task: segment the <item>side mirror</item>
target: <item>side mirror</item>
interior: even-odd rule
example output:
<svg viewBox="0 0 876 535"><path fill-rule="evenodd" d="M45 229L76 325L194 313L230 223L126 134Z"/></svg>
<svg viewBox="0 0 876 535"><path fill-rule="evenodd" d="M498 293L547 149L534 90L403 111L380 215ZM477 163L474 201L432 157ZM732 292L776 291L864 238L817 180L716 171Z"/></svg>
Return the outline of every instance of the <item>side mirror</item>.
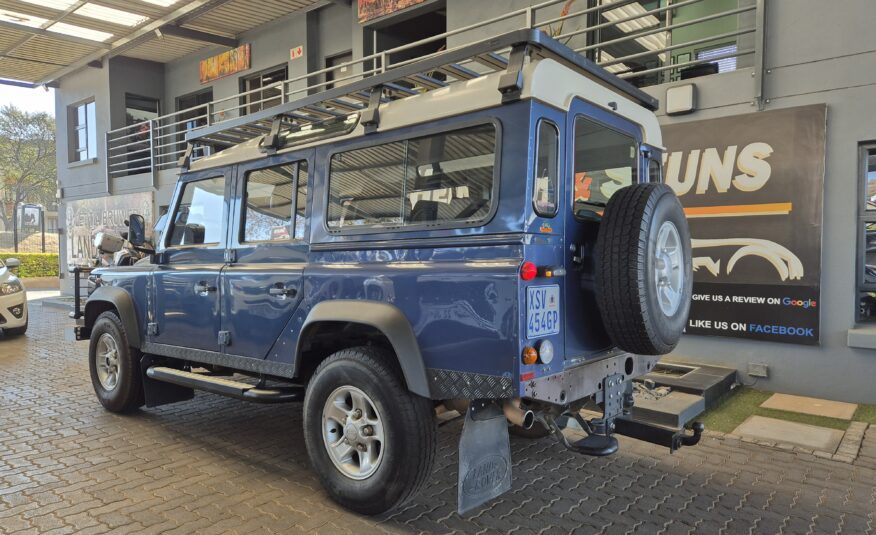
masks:
<svg viewBox="0 0 876 535"><path fill-rule="evenodd" d="M21 264L19 260L15 258L9 258L5 260L5 262L6 266L11 269L18 268L19 268Z"/></svg>
<svg viewBox="0 0 876 535"><path fill-rule="evenodd" d="M146 243L146 239L145 234L146 230L145 225L145 221L142 215L136 214L131 214L128 221L129 233L128 241L135 247L140 247Z"/></svg>

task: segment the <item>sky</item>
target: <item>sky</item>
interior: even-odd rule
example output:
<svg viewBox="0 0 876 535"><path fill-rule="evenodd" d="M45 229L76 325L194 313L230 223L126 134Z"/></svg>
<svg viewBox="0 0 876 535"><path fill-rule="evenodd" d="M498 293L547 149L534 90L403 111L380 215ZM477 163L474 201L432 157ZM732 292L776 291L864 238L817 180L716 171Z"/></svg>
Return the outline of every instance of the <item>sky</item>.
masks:
<svg viewBox="0 0 876 535"><path fill-rule="evenodd" d="M39 112L46 112L54 117L54 89L47 90L40 88L28 89L0 84L0 107L11 104L30 113Z"/></svg>

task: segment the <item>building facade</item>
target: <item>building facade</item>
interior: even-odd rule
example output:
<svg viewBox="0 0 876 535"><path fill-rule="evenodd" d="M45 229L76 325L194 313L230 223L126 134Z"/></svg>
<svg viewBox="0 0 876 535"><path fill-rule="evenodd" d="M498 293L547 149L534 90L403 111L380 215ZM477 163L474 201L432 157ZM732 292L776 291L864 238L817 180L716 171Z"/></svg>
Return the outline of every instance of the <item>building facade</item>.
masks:
<svg viewBox="0 0 876 535"><path fill-rule="evenodd" d="M876 194L876 121L871 110L876 96L876 47L869 33L876 5L868 0L850 0L839 6L815 0L775 0L571 1L356 0L307 3L235 35L227 45L200 44L184 54L176 37L166 34L101 63L61 75L56 95L62 269L88 256L90 233L102 226L119 228L128 211L139 211L154 221L167 210L178 172L173 163L186 149L182 138L188 129L254 112L414 58L522 27L538 27L661 100L658 118L664 126L664 174L687 208L695 240L696 298L688 331L672 359L737 367L743 382L771 390L876 404L876 325L868 322L876 313L876 277L871 288L868 263L871 196Z"/></svg>

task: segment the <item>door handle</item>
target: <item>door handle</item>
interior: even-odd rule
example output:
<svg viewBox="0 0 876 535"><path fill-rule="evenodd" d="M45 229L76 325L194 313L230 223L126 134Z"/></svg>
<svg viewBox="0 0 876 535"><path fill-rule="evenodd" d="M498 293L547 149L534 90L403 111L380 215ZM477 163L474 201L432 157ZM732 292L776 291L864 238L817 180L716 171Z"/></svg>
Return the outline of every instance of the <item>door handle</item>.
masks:
<svg viewBox="0 0 876 535"><path fill-rule="evenodd" d="M205 281L200 281L194 285L194 289L195 293L205 296L210 293L217 291L217 287L209 284Z"/></svg>
<svg viewBox="0 0 876 535"><path fill-rule="evenodd" d="M295 297L297 294L297 288L289 286L285 287L281 286L274 286L269 289L269 295L282 298L289 297Z"/></svg>

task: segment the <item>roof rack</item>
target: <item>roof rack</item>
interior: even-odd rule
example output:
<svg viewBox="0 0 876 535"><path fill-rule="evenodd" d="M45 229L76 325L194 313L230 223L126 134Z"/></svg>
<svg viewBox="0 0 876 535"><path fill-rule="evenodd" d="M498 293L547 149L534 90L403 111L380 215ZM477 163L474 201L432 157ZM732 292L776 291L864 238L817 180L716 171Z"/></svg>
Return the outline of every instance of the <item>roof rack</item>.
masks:
<svg viewBox="0 0 876 535"><path fill-rule="evenodd" d="M282 133L343 118L352 113L360 113L360 122L369 133L378 127L380 104L421 94L444 87L455 81L463 81L503 71L498 88L506 102L518 99L523 87L522 71L526 57L554 59L571 68L588 75L653 111L659 106L657 100L629 83L617 77L539 30L523 29L405 63L379 74L241 117L191 130L186 136L187 147L179 163L184 169L189 167L195 146L227 147L265 136L260 146L267 152L279 150L283 141Z"/></svg>

